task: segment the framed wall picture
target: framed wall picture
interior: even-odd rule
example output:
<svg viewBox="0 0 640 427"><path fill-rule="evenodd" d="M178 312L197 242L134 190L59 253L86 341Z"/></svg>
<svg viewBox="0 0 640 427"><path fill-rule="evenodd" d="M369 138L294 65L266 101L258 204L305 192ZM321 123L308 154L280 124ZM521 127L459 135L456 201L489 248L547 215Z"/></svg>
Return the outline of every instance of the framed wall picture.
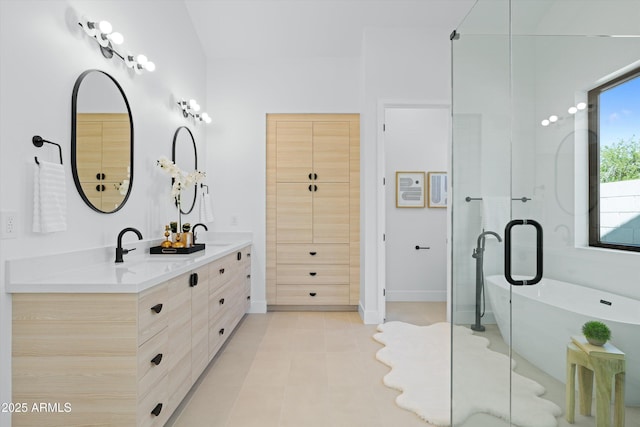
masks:
<svg viewBox="0 0 640 427"><path fill-rule="evenodd" d="M447 206L448 191L447 182L447 172L428 172L428 207L433 208L446 208Z"/></svg>
<svg viewBox="0 0 640 427"><path fill-rule="evenodd" d="M413 171L396 171L396 208L425 208L425 172Z"/></svg>

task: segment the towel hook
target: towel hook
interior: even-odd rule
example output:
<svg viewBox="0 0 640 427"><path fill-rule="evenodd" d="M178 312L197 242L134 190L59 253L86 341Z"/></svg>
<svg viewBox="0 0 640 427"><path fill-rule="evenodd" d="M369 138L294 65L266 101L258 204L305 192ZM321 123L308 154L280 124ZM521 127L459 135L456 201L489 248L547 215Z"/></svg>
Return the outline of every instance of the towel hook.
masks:
<svg viewBox="0 0 640 427"><path fill-rule="evenodd" d="M201 188L207 187L206 188L206 192L208 195L209 191L209 186L205 184L202 183L200 184Z"/></svg>
<svg viewBox="0 0 640 427"><path fill-rule="evenodd" d="M59 150L60 164L62 165L63 163L61 146L57 143L46 140L45 140L40 136L37 135L33 136L32 141L33 145L37 147L42 147L44 143L52 144L57 146ZM36 164L40 164L38 160L37 156L34 156Z"/></svg>

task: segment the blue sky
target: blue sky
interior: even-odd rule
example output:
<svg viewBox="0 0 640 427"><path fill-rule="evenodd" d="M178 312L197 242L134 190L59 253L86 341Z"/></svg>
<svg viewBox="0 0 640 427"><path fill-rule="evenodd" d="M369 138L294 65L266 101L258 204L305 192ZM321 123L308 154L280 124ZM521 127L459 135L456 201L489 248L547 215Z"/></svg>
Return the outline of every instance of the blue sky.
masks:
<svg viewBox="0 0 640 427"><path fill-rule="evenodd" d="M627 140L635 135L636 139L640 138L640 77L636 77L604 92L600 96L600 140L601 146L605 146L623 139Z"/></svg>

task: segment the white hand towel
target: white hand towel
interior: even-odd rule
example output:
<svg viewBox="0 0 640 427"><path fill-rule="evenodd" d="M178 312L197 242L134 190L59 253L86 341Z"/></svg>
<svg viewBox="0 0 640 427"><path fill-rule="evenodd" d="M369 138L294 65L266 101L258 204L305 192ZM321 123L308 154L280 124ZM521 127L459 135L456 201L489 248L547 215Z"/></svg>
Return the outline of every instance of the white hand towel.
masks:
<svg viewBox="0 0 640 427"><path fill-rule="evenodd" d="M40 164L34 164L34 201L33 224L33 231L45 233L60 231L66 231L67 227L66 212L67 208L66 201L66 182L65 173L63 165L40 160Z"/></svg>
<svg viewBox="0 0 640 427"><path fill-rule="evenodd" d="M483 196L482 201L483 206L482 217L482 226L485 231L492 231L498 233L502 238L507 224L511 219L511 197L493 196Z"/></svg>
<svg viewBox="0 0 640 427"><path fill-rule="evenodd" d="M200 213L199 211L200 218L200 222L205 223L212 222L214 221L212 201L210 194L203 192L200 203Z"/></svg>

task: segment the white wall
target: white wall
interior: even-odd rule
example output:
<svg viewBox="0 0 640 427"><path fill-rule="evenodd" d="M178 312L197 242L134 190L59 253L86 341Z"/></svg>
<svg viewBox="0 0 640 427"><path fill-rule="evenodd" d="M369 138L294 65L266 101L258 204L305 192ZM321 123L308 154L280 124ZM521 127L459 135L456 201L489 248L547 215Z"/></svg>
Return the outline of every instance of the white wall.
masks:
<svg viewBox="0 0 640 427"><path fill-rule="evenodd" d="M205 58L182 1L55 1L1 0L0 6L0 210L15 210L18 220L17 239L0 240L0 379L0 402L10 402L11 354L11 298L5 291L5 260L103 246L115 246L117 233L126 226L136 226L146 238L161 238L165 224L175 216L169 195L170 179L155 167L155 160L162 155L170 156L173 134L178 126L189 124L204 156L205 129L201 124L195 127L181 115L175 101L179 98L196 97L205 109ZM85 69L98 68L112 75L121 85L129 100L133 115L135 144L133 189L127 204L117 213L108 215L96 213L84 204L77 192L72 178L70 162L71 94L76 79ZM61 144L66 173L68 232L48 235L31 233L34 156L55 162L58 154L55 146L34 147L30 141L33 134ZM83 14L110 21L125 38L124 47L136 53L145 53L157 66L156 72L135 75L118 59L108 60L101 55L95 42L87 37L77 23ZM1 413L0 426L10 426L9 414Z"/></svg>

